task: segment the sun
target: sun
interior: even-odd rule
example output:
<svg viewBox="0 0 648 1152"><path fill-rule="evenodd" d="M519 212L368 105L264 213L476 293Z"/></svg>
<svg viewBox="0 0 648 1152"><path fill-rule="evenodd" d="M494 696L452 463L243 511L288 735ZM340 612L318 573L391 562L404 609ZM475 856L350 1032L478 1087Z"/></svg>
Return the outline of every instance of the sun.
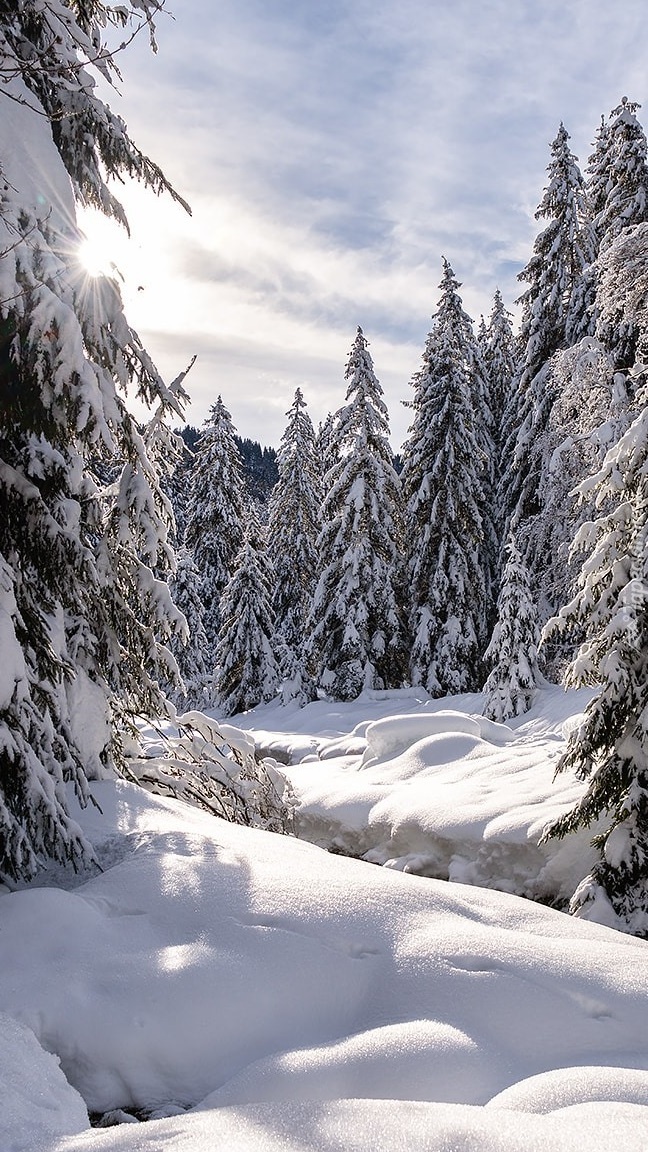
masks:
<svg viewBox="0 0 648 1152"><path fill-rule="evenodd" d="M84 210L79 216L79 225L83 236L77 251L78 257L88 276L94 278L102 275L123 279L120 269L124 262L128 240L122 229L113 221L96 211Z"/></svg>
<svg viewBox="0 0 648 1152"><path fill-rule="evenodd" d="M78 250L78 257L86 273L93 278L103 275L110 274L110 262L103 245L86 237L80 244Z"/></svg>

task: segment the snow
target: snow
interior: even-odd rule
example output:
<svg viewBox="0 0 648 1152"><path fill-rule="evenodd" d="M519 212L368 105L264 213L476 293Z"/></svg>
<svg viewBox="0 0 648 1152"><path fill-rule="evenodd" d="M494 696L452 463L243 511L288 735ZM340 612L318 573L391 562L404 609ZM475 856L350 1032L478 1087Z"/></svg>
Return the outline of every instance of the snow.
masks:
<svg viewBox="0 0 648 1152"><path fill-rule="evenodd" d="M51 127L36 98L17 75L8 80L3 79L3 94L8 98L3 101L0 119L0 143L1 171L4 183L9 185L21 205L30 209L39 221L46 220L59 231L76 231L76 213L72 186L53 141Z"/></svg>
<svg viewBox="0 0 648 1152"><path fill-rule="evenodd" d="M566 903L594 859L587 834L537 847L545 824L563 814L580 798L583 786L568 775L553 778L567 728L577 722L572 713L584 708L591 692L565 694L560 687L538 691L535 708L504 725L480 716L484 698L473 694L438 700L430 700L422 689L367 694L360 704L318 704L299 712L278 708L259 709L237 720L253 729L258 745L284 765L298 800L298 833L321 846L409 872L497 888L535 899ZM310 724L309 736L293 731L298 723ZM270 723L287 727L285 732L270 730ZM319 710L321 729L317 734L315 710Z"/></svg>
<svg viewBox="0 0 648 1152"><path fill-rule="evenodd" d="M32 1031L11 1017L0 1013L0 1081L2 1085L2 1101L0 1107L3 1152L22 1152L33 1148L32 1135L38 1133L43 1149L46 1138L50 1143L59 1137L87 1129L88 1120L86 1108L82 1098L70 1085L61 1071L57 1057L43 1050Z"/></svg>
<svg viewBox="0 0 648 1152"><path fill-rule="evenodd" d="M461 1152L643 1151L648 1144L647 949L645 942L495 888L513 875L514 886L531 885L534 865L567 882L559 845L543 856L533 843L539 826L578 795L579 784L551 779L555 758L589 695L544 688L532 713L503 726L483 719L477 695L432 702L419 693L373 692L350 704L268 705L234 719L256 740L281 752L298 799L298 830L347 837L350 848L382 844L389 868L322 851L315 843L222 822L206 813L114 779L93 782L96 805L74 811L103 869L77 877L57 869L0 898L0 1126L3 1152L212 1152L216 1147L241 1152L445 1149ZM433 856L444 842L450 869L474 882L461 884L402 871L419 857ZM581 879L588 870L587 844L570 847L570 870ZM85 1108L118 1126L91 1130Z"/></svg>

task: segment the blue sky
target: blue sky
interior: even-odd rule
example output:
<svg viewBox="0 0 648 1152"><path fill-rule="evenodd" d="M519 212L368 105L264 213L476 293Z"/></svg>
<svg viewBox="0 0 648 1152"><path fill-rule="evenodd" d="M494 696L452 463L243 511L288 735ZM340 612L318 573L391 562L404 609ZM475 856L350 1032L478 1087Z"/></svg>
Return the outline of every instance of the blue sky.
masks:
<svg viewBox="0 0 648 1152"><path fill-rule="evenodd" d="M132 188L123 189L133 240L110 241L125 282L127 313L167 378L175 376L195 352L199 358L187 381L192 400L188 421L200 425L220 392L241 434L277 445L296 386L302 387L315 423L344 400L344 365L358 324L364 328L389 407L395 448L406 435L410 376L416 371L438 297L442 255L449 259L462 286L463 303L475 320L488 311L497 285L510 309L520 288L515 277L528 259L538 227L533 215L542 193L551 143L562 119L584 168L599 121L625 94L647 105L638 116L648 125L648 25L642 0L629 0L618 10L602 0L345 0L174 0L173 15L158 21L159 54L151 55L143 36L122 56L123 90L109 102L124 117L137 144L158 163L194 210L189 219L178 206Z"/></svg>

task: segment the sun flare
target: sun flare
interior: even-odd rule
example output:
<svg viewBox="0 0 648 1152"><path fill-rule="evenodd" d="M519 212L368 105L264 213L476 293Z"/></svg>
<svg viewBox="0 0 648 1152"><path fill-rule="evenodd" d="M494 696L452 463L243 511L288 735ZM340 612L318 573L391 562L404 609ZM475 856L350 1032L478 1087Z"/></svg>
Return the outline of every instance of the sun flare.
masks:
<svg viewBox="0 0 648 1152"><path fill-rule="evenodd" d="M78 257L89 277L96 277L102 275L123 278L122 270L127 252L128 239L118 225L99 213L87 211L80 214L79 223L83 237L78 248Z"/></svg>

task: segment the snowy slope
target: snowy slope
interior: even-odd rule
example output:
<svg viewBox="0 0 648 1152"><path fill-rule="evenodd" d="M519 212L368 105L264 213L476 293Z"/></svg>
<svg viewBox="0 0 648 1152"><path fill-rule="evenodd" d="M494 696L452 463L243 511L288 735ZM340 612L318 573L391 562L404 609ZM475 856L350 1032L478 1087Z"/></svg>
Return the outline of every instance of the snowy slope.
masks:
<svg viewBox="0 0 648 1152"><path fill-rule="evenodd" d="M33 886L0 896L0 1065L11 1090L0 1095L2 1152L34 1149L61 1152L209 1152L215 1149L372 1150L448 1149L477 1152L572 1149L638 1151L648 1146L648 951L646 943L502 892L435 880L332 855L307 842L230 825L122 782L105 781L94 787L102 811L88 810L79 817L98 851L104 871L90 878L45 874L46 887ZM369 756L360 751L330 771L353 778L381 770L403 735L418 736L417 720L369 729ZM464 714L459 730L435 732L470 757L476 740L494 744L510 778L516 738L487 729ZM329 748L367 739L337 730L323 703L310 710L312 732L285 733L285 745ZM93 1113L127 1109L149 1118L103 1131L89 1130L81 1099ZM553 750L552 730L562 723L555 700L553 716L536 714L533 739ZM372 724L404 701L364 701ZM281 715L268 709L243 719L249 724ZM436 727L449 722L447 703L436 710Z"/></svg>

